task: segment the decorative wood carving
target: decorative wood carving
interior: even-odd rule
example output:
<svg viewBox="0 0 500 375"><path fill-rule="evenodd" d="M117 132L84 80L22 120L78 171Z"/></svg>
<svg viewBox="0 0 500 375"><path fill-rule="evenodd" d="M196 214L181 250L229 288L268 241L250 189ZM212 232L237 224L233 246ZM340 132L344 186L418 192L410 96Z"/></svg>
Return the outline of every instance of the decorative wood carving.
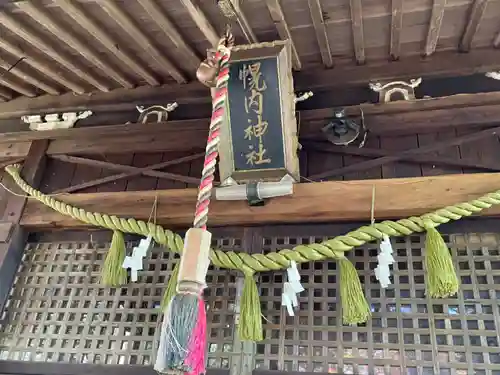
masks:
<svg viewBox="0 0 500 375"><path fill-rule="evenodd" d="M500 80L500 71L493 71L485 73L486 77L488 77L496 80Z"/></svg>
<svg viewBox="0 0 500 375"><path fill-rule="evenodd" d="M376 83L370 83L369 86L372 90L379 93L379 103L387 103L392 101L405 100L414 100L415 96L414 89L419 86L422 81L421 77L416 79L411 79L409 83L402 81L396 81L390 82L386 84Z"/></svg>
<svg viewBox="0 0 500 375"><path fill-rule="evenodd" d="M84 119L92 115L92 111L84 111L82 112L68 112L60 114L56 113L49 114L43 115L32 115L22 116L21 119L24 123L28 123L31 130L39 131L61 129L65 129L72 128L76 122L81 119Z"/></svg>
<svg viewBox="0 0 500 375"><path fill-rule="evenodd" d="M150 115L156 115L156 119L156 123L166 122L168 118L168 113L174 110L178 107L178 104L175 102L166 106L156 105L145 108L142 106L136 106L137 110L139 111L140 115L137 122L140 123L150 123L155 121L148 121Z"/></svg>

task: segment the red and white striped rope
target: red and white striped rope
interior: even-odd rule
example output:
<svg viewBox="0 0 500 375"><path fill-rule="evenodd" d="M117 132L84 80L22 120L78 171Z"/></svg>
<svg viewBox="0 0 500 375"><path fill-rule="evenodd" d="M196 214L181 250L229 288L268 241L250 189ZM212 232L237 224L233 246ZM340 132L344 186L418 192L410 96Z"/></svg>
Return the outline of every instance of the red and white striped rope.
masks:
<svg viewBox="0 0 500 375"><path fill-rule="evenodd" d="M230 49L220 44L215 58L218 69L215 94L212 100L212 115L207 143L203 170L198 195L193 227L205 229L207 224L209 208L213 186L214 177L218 154L218 148L220 140L220 126L223 121L225 113L227 96L227 88L229 76L229 69Z"/></svg>

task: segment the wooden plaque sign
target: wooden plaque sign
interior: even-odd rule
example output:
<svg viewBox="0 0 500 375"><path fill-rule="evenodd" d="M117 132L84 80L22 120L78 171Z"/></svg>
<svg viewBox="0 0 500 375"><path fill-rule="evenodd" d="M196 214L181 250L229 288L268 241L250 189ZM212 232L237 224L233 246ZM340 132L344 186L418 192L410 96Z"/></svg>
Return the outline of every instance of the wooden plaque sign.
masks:
<svg viewBox="0 0 500 375"><path fill-rule="evenodd" d="M260 181L278 181L287 174L299 181L299 174L297 148L297 125L295 117L295 99L291 66L290 44L286 41L278 41L271 43L263 43L233 47L230 63L230 78L228 84L228 104L226 120L221 130L220 161L220 176L223 183L231 178L237 182Z"/></svg>

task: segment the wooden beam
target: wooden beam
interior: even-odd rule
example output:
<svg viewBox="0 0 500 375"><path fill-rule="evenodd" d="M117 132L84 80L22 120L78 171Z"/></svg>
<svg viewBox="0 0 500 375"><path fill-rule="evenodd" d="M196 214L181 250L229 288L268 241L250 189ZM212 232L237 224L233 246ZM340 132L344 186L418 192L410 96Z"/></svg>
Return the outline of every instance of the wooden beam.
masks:
<svg viewBox="0 0 500 375"><path fill-rule="evenodd" d="M201 9L197 3L197 0L181 0L188 13L199 29L212 46L216 46L220 38L220 36L210 22L205 14Z"/></svg>
<svg viewBox="0 0 500 375"><path fill-rule="evenodd" d="M33 32L28 29L25 25L19 22L12 17L4 13L0 13L0 23L5 27L16 34L46 55L53 59L83 80L84 80L94 86L98 89L105 92L110 90L110 86L99 78L89 73L86 68L78 66L78 64L72 61L67 57L63 55L63 53L56 50ZM82 93L79 90L78 93Z"/></svg>
<svg viewBox="0 0 500 375"><path fill-rule="evenodd" d="M187 79L184 73L180 71L160 49L156 47L153 41L139 28L134 20L116 3L112 0L95 0L111 18L135 41L137 45L143 49L145 53L158 63L161 67L165 69L168 74L179 83L186 83Z"/></svg>
<svg viewBox="0 0 500 375"><path fill-rule="evenodd" d="M486 7L488 0L474 0L473 5L472 3L466 26L460 42L459 49L462 52L469 52L471 48L474 37L477 31Z"/></svg>
<svg viewBox="0 0 500 375"><path fill-rule="evenodd" d="M17 92L29 97L33 97L37 96L37 91L32 88L25 85L19 83L11 79L4 75L3 77L0 77L0 84L1 84Z"/></svg>
<svg viewBox="0 0 500 375"><path fill-rule="evenodd" d="M424 50L424 56L429 56L434 53L439 39L440 31L444 14L446 4L446 0L433 0L433 4L431 16Z"/></svg>
<svg viewBox="0 0 500 375"><path fill-rule="evenodd" d="M463 144L477 140L488 136L497 135L500 133L500 127L489 129L480 132L458 137L441 142L437 142L429 145L414 149L407 150L397 154L381 157L371 160L354 164L347 166L327 171L308 177L309 179L314 181L346 174L346 173L357 172L386 164L395 162L404 159L405 157L439 151L444 148Z"/></svg>
<svg viewBox="0 0 500 375"><path fill-rule="evenodd" d="M57 194L62 193L70 193L107 183L114 182L123 179L132 177L143 174L143 172L152 170L165 168L169 166L176 165L194 160L203 157L206 153L200 153L191 155L173 160L168 161L148 166L149 167L138 168L134 171L130 172L125 172L82 183L82 184L72 186L55 191L53 192ZM0 163L0 169L2 166Z"/></svg>
<svg viewBox="0 0 500 375"><path fill-rule="evenodd" d="M265 0L270 13L272 19L277 29L279 35L281 39L290 41L292 53L292 59L293 69L297 71L301 69L302 65L294 42L289 28L287 23L279 0Z"/></svg>
<svg viewBox="0 0 500 375"><path fill-rule="evenodd" d="M31 142L8 142L0 145L0 160L8 159L13 158L23 158L27 156L31 146Z"/></svg>
<svg viewBox="0 0 500 375"><path fill-rule="evenodd" d="M403 25L403 0L392 0L391 26L391 37L390 54L392 60L398 60L400 56L401 46L401 37Z"/></svg>
<svg viewBox="0 0 500 375"><path fill-rule="evenodd" d="M246 41L250 44L254 43L258 43L258 40L254 33L242 8L239 0L226 0L226 6L231 7L231 13L232 18L237 22L241 30Z"/></svg>
<svg viewBox="0 0 500 375"><path fill-rule="evenodd" d="M9 71L9 73L38 88L52 95L57 95L61 92L57 88L38 79L20 70L18 66L16 66ZM6 61L0 58L0 67L6 71L10 69L13 63L9 63Z"/></svg>
<svg viewBox="0 0 500 375"><path fill-rule="evenodd" d="M213 201L210 208L209 226L287 223L341 221L366 221L370 219L371 196L374 185L377 192L375 211L378 220L418 215L450 205L475 198L500 188L500 174L469 174L433 177L405 178L382 180L373 180L296 184L292 196L271 199L262 207L249 207L246 201ZM158 222L168 228L185 227L191 225L195 206L197 193L197 189L177 189L171 190L107 193L74 194L58 196L57 199L92 212L102 212L119 216L147 220L156 196L158 196ZM34 230L77 227L84 228L89 226L67 216L62 215L34 200L28 201L21 223ZM486 215L500 215L500 207L496 206L482 213Z"/></svg>
<svg viewBox="0 0 500 375"><path fill-rule="evenodd" d="M94 21L92 19L80 5L70 0L53 0L61 9L63 11L96 39L122 62L126 65L135 73L139 76L145 79L148 84L155 86L159 86L159 81L148 69L144 68L143 64L132 55L124 51L118 47L118 43L112 38L110 37L108 32Z"/></svg>
<svg viewBox="0 0 500 375"><path fill-rule="evenodd" d="M352 24L353 41L356 59L357 63L360 65L364 64L366 59L365 56L365 48L364 39L363 22L362 7L361 0L350 0L350 5Z"/></svg>
<svg viewBox="0 0 500 375"><path fill-rule="evenodd" d="M138 0L138 2L143 8L149 16L168 37L172 42L183 54L191 64L197 68L201 60L197 52L191 47L180 33L175 25L171 21L160 7L152 0Z"/></svg>
<svg viewBox="0 0 500 375"><path fill-rule="evenodd" d="M9 293L15 276L21 262L28 233L18 224L23 213L27 199L22 194L18 195L8 195L7 201L2 218L2 222L12 224L12 227L4 241L0 241L0 312L2 311L8 298ZM21 171L21 175L27 183L38 188L45 166L45 151L48 144L48 140L41 140L32 143L28 155ZM15 191L20 191L14 183L10 181L6 183Z"/></svg>
<svg viewBox="0 0 500 375"><path fill-rule="evenodd" d="M15 5L34 20L39 23L52 33L55 36L82 55L86 59L93 64L108 76L124 87L127 88L133 88L134 84L122 73L98 56L98 52L93 51L89 46L88 41L83 41L64 26L62 25L42 7L32 2L17 2Z"/></svg>
<svg viewBox="0 0 500 375"><path fill-rule="evenodd" d="M132 172L154 177L163 178L171 180L178 181L190 184L198 185L200 181L199 178L189 177L167 172L162 172L153 170L149 167L140 168L138 167L124 165L79 157L64 155L52 155L51 157L60 161L92 166L92 167L109 169L127 172Z"/></svg>
<svg viewBox="0 0 500 375"><path fill-rule="evenodd" d="M52 139L48 154L62 154L102 152L112 150L126 152L143 150L156 151L200 149L205 147L204 143L207 132L208 117L190 120L170 121L163 123L148 124L148 132L145 134L143 124L127 124L84 127L36 132L30 131L6 133L0 134L0 145L8 152L9 144L32 141L39 139ZM490 93L467 94L413 101L402 101L385 104L366 104L346 108L346 113L351 116L359 116L360 106L363 110L370 133L378 135L396 135L434 132L454 127L468 129L492 126L500 122L500 91ZM323 139L321 129L332 117L331 108L300 111L301 123L300 135L301 139L316 137Z"/></svg>
<svg viewBox="0 0 500 375"><path fill-rule="evenodd" d="M28 65L39 71L52 80L77 93L83 94L85 92L85 88L81 85L70 80L64 77L61 72L48 66L48 65L30 56L26 56L25 51L17 46L9 42L2 38L0 38L0 47L10 53L18 57L19 58L24 57L28 57L23 60L23 63ZM44 96L45 98L49 98L50 101L55 99L51 96Z"/></svg>
<svg viewBox="0 0 500 375"><path fill-rule="evenodd" d="M442 165L459 168L469 168L489 171L500 172L500 166L495 163L487 162L478 162L473 160L463 159L457 159L446 157L439 155L402 155L400 160L411 163L421 164ZM300 142L306 151L310 150L335 154L346 155L352 155L370 158L377 157L381 157L397 155L392 151L365 147L361 148L355 147L339 147L334 145L321 142Z"/></svg>
<svg viewBox="0 0 500 375"><path fill-rule="evenodd" d="M13 98L13 95L11 91L5 88L0 86L0 97L4 98L5 99L9 100Z"/></svg>
<svg viewBox="0 0 500 375"><path fill-rule="evenodd" d="M319 0L308 0L308 3L311 16L316 35L317 42L320 50L323 63L325 67L329 68L333 67L333 62L331 50L329 43L326 25L324 21L322 9Z"/></svg>
<svg viewBox="0 0 500 375"><path fill-rule="evenodd" d="M317 69L312 69L294 73L294 86L296 91L302 91L311 90L315 91L330 90L334 87L338 89L351 86L364 85L371 80L393 80L420 77L425 79L430 77L463 76L491 71L500 69L500 50L494 49L474 50L466 54L444 52L437 54L431 59L426 59L417 57L390 63L390 70L386 62L373 63L361 66L338 66L334 69L325 70ZM180 104L210 104L210 96L207 88L196 81L183 85L164 85L158 88L154 87L144 86L133 89L117 89L108 93L98 92L89 96L85 95L76 96L71 93L55 97L50 95L46 95L35 98L17 98L5 104L0 104L0 119L19 117L23 115L37 113L41 111L45 113L74 111L90 109L94 111L113 111L134 110L137 104L146 100L176 101ZM4 40L0 39L0 49ZM25 63L31 63L31 59L27 59Z"/></svg>

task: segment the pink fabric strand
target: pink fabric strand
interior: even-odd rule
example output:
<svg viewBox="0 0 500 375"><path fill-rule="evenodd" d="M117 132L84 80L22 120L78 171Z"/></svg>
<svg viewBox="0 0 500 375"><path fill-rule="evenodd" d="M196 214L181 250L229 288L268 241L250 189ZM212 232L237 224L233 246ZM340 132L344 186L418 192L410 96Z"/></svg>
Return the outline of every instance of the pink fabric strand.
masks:
<svg viewBox="0 0 500 375"><path fill-rule="evenodd" d="M205 369L206 329L207 321L206 316L205 305L202 295L199 298L199 303L197 323L193 332L188 351L188 356L185 360L186 365L192 368L192 372L187 372L186 375L199 375L205 373Z"/></svg>

